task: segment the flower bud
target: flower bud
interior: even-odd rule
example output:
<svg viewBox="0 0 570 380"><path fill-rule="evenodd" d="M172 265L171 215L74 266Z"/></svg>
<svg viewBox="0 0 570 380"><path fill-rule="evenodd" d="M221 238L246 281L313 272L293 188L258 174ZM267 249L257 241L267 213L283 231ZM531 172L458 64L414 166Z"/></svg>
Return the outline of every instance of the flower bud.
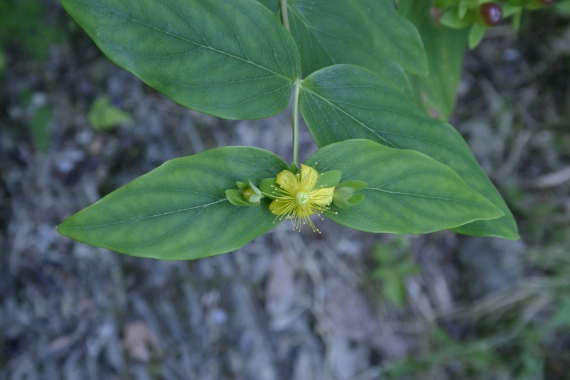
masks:
<svg viewBox="0 0 570 380"><path fill-rule="evenodd" d="M502 19L502 10L500 6L496 3L485 3L480 6L478 12L478 20L480 24L489 27L498 25Z"/></svg>

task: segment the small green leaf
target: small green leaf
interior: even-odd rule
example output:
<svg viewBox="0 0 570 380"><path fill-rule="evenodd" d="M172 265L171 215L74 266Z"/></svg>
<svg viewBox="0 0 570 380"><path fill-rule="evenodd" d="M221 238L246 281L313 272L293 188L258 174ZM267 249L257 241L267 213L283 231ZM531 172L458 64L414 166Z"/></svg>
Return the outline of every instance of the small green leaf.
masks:
<svg viewBox="0 0 570 380"><path fill-rule="evenodd" d="M354 191L352 188L336 188L334 192L334 197L336 197L340 199L347 200L353 195Z"/></svg>
<svg viewBox="0 0 570 380"><path fill-rule="evenodd" d="M314 188L324 188L336 186L339 182L342 175L341 171L335 170L331 170L333 171L329 171L322 173L320 173L317 181Z"/></svg>
<svg viewBox="0 0 570 380"><path fill-rule="evenodd" d="M464 19L465 16L470 7L469 6L468 2L464 1L460 1L457 12L460 19ZM441 20L440 21L441 23Z"/></svg>
<svg viewBox="0 0 570 380"><path fill-rule="evenodd" d="M107 130L112 129L123 123L128 122L131 118L129 114L113 106L109 97L107 96L99 96L92 105L89 112L88 117L89 122L94 129L99 130Z"/></svg>
<svg viewBox="0 0 570 380"><path fill-rule="evenodd" d="M522 7L518 12L513 15L513 19L512 23L513 27L516 31L519 31L521 22L522 14Z"/></svg>
<svg viewBox="0 0 570 380"><path fill-rule="evenodd" d="M299 170L296 164L295 163L291 163L288 169L290 171L295 174L296 174L300 171Z"/></svg>
<svg viewBox="0 0 570 380"><path fill-rule="evenodd" d="M264 195L272 199L274 198L273 193L274 189L276 186L276 178L274 177L275 178L270 178L262 179L259 184L259 188L263 195Z"/></svg>
<svg viewBox="0 0 570 380"><path fill-rule="evenodd" d="M364 198L364 194L354 194L355 188L351 187L337 187L334 192L333 196L333 200L334 204L343 209L349 208L356 205L361 202ZM351 182L357 182L362 183L361 181L348 181ZM359 189L360 190L366 186L366 184Z"/></svg>
<svg viewBox="0 0 570 380"><path fill-rule="evenodd" d="M347 140L321 148L306 161L309 166L318 161L316 169L321 171L332 170L342 170L344 180L366 180L368 186L360 192L366 196L361 203L348 209L340 209L333 203L330 211L323 215L345 226L359 230L380 233L417 234L452 228L477 220L494 219L502 216L503 212L480 194L470 188L452 169L425 155L415 151L400 149L393 149L368 140Z"/></svg>
<svg viewBox="0 0 570 380"><path fill-rule="evenodd" d="M303 80L300 96L300 109L307 125L320 148L332 143L355 138L365 138L394 148L411 149L421 152L447 165L457 172L471 188L485 196L504 212L505 217L496 220L471 223L456 230L457 232L479 236L496 236L508 239L518 239L516 223L503 199L478 163L460 134L448 123L432 118L422 112L398 90L397 86L381 75L352 65L336 65L318 71ZM351 178L367 182L365 178ZM349 152L346 159L356 152Z"/></svg>
<svg viewBox="0 0 570 380"><path fill-rule="evenodd" d="M474 23L471 28L469 32L469 38L468 36L469 45L469 49L473 49L478 46L478 45L481 41L483 38L487 29L487 28L477 23Z"/></svg>
<svg viewBox="0 0 570 380"><path fill-rule="evenodd" d="M300 74L300 60L298 51L293 39L276 17L267 7L253 0L61 0L65 9L89 35L103 52L113 61L137 76L146 83L181 104L194 110L229 119L254 119L276 115L288 105L293 83Z"/></svg>
<svg viewBox="0 0 570 380"><path fill-rule="evenodd" d="M502 14L503 18L507 18L521 11L522 11L523 7L521 6L508 4L504 4L502 7Z"/></svg>
<svg viewBox="0 0 570 380"><path fill-rule="evenodd" d="M251 195L248 201L251 204L249 205L254 205L256 206L260 204L260 200L264 197L261 195L254 194L252 195Z"/></svg>
<svg viewBox="0 0 570 380"><path fill-rule="evenodd" d="M457 29L461 29L467 27L472 24L473 21L462 18L458 14L457 8L452 8L447 10L440 19L440 23L451 28Z"/></svg>
<svg viewBox="0 0 570 380"><path fill-rule="evenodd" d="M364 194L360 193L356 194L353 194L347 201L351 206L355 206L362 202L364 200L365 196Z"/></svg>
<svg viewBox="0 0 570 380"><path fill-rule="evenodd" d="M361 181L344 181L346 182L339 183L336 188L348 188L353 189L350 191L355 191L360 190L366 187L368 183Z"/></svg>
<svg viewBox="0 0 570 380"><path fill-rule="evenodd" d="M259 202L255 203L251 203L247 201L244 199L242 191L235 189L229 189L225 191L226 197L234 206L255 206L259 205Z"/></svg>
<svg viewBox="0 0 570 380"><path fill-rule="evenodd" d="M346 191L340 190L335 190L334 194L333 195L333 204L342 209L347 209L351 207L352 206L348 201L348 197L349 199L352 195L351 193Z"/></svg>
<svg viewBox="0 0 570 380"><path fill-rule="evenodd" d="M82 242L134 256L173 260L187 260L210 256L235 250L275 227L275 217L268 209L269 199L260 200L265 204L255 207L236 207L226 199L226 190L233 188L238 180L248 178L255 182L265 178L274 177L288 166L281 158L265 150L248 147L226 147L208 151L192 156L178 158L170 161L116 190L97 202L73 215L57 227L61 234Z"/></svg>

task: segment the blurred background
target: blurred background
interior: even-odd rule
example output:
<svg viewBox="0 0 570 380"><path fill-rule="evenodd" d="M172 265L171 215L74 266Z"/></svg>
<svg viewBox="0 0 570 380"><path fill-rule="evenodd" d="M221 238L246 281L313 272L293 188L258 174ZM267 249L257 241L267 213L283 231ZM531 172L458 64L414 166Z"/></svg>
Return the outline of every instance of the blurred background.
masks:
<svg viewBox="0 0 570 380"><path fill-rule="evenodd" d="M447 231L420 236L367 235L324 221L317 222L322 234L292 232L287 222L236 252L190 262L170 262L133 258L72 241L57 234L55 225L122 185L173 158L225 145L250 145L269 149L290 161L290 108L275 118L252 121L227 121L190 111L174 103L107 59L55 0L0 0L0 379L282 379L570 379L570 1L562 0L545 10L525 14L519 33L506 24L489 30L482 44L467 54L452 124L460 131L516 216L521 234L519 241L461 236ZM308 132L302 128L301 161L316 149Z"/></svg>

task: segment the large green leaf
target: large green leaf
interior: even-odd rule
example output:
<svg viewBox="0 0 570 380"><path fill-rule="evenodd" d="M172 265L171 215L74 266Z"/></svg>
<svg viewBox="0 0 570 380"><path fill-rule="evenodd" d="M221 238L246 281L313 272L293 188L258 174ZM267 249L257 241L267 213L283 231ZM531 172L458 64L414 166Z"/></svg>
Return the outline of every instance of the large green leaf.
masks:
<svg viewBox="0 0 570 380"><path fill-rule="evenodd" d="M393 60L405 69L413 73L427 74L427 65L425 52L419 35L413 24L400 16L395 10L391 0L288 0L288 12L292 33L300 49L304 76L321 68L340 63L352 63L377 71L386 69L380 66L381 60Z"/></svg>
<svg viewBox="0 0 570 380"><path fill-rule="evenodd" d="M229 119L252 119L272 116L282 111L289 102L292 84L300 72L300 61L297 49L293 40L274 14L261 4L253 0L61 0L64 7L110 59L139 77L146 83L183 105L198 111Z"/></svg>
<svg viewBox="0 0 570 380"><path fill-rule="evenodd" d="M518 234L516 224L512 215L501 196L477 162L461 135L448 123L430 117L418 109L409 99L405 97L389 79L365 69L351 65L338 65L320 70L303 80L300 96L300 108L305 121L320 148L335 142L356 138L369 139L394 148L412 149L423 153L454 169L470 187L486 197L504 212L505 216L495 220L471 223L456 229L461 233L482 236L495 236L511 239L518 239Z"/></svg>
<svg viewBox="0 0 570 380"><path fill-rule="evenodd" d="M380 56L389 58L395 61L403 67L405 71L415 74L428 75L428 65L426 53L419 33L415 26L408 20L403 17L396 11L393 0L357 0L357 3L365 10L372 28L376 51Z"/></svg>
<svg viewBox="0 0 570 380"><path fill-rule="evenodd" d="M410 75L410 79L416 95L416 103L423 106L428 113L443 120L448 120L451 115L455 101L457 87L461 78L461 74L463 58L467 44L469 28L461 29L452 29L436 24L431 14L432 0L399 0L399 12L412 21L420 32L427 53L429 69L429 76Z"/></svg>
<svg viewBox="0 0 570 380"><path fill-rule="evenodd" d="M376 41L365 10L364 4L357 4L358 0L288 0L288 14L291 32L301 53L302 72L304 77L322 68L336 64L348 63L359 65L388 76L404 90L410 86L408 79L400 66L391 60L395 55L382 56L376 46Z"/></svg>
<svg viewBox="0 0 570 380"><path fill-rule="evenodd" d="M266 199L257 207L236 207L226 199L225 190L236 188L236 181L244 182L247 178L256 184L262 179L275 176L287 167L286 163L276 155L264 150L248 147L226 147L208 151L197 155L174 159L145 175L141 176L67 219L58 228L59 232L78 241L135 256L163 259L194 259L224 253L237 249L275 227L275 216L269 211Z"/></svg>
<svg viewBox="0 0 570 380"><path fill-rule="evenodd" d="M364 231L380 233L421 234L456 227L476 220L498 218L504 213L484 197L472 189L449 167L417 151L390 148L368 140L347 140L329 145L319 150L307 160L308 165L314 165L319 172L330 170L342 170L342 181L358 180L366 182L367 186L359 191L366 196L360 204L347 209L341 209L332 204L329 212L323 214L329 218L348 227Z"/></svg>
<svg viewBox="0 0 570 380"><path fill-rule="evenodd" d="M279 5L279 0L257 0L271 10L272 12L277 13L277 12Z"/></svg>

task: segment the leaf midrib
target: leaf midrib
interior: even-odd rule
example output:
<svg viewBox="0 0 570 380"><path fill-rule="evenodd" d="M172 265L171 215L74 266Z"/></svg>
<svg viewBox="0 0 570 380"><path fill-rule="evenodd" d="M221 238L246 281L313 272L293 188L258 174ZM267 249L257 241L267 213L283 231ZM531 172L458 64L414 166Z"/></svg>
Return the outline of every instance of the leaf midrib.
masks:
<svg viewBox="0 0 570 380"><path fill-rule="evenodd" d="M203 209L210 206L223 202L228 200L224 198L208 204L200 205L195 206L187 208L175 210L149 215L134 218L126 219L114 222L98 224L93 224L85 226L78 226L66 227L69 229L87 229L100 227L104 227L126 223L132 222L136 222L140 220L148 219L187 211L200 208Z"/></svg>
<svg viewBox="0 0 570 380"><path fill-rule="evenodd" d="M120 15L131 21L139 24L145 27L153 29L163 33L170 36L181 40L199 47L213 51L217 53L222 54L234 59L239 60L257 67L273 74L277 76L285 79L289 82L292 82L291 79L286 76L276 72L266 67L260 65L250 60L242 58L221 50L215 48L210 46L200 44L200 43L193 41L155 26L147 24L138 20L134 19L129 15L122 12L118 13L115 10L114 15ZM76 1L89 7L93 7L93 5L87 2L78 0ZM183 16L182 16L186 22L190 22ZM195 31L199 34L197 30Z"/></svg>
<svg viewBox="0 0 570 380"><path fill-rule="evenodd" d="M298 11L297 9L292 6L288 4L288 9L290 9L295 16L297 16L302 23L305 27L306 29L314 38L320 45L323 50L326 53L333 63L333 65L337 63L335 59L328 50L325 45L322 41L314 31L314 27L309 24L305 19Z"/></svg>
<svg viewBox="0 0 570 380"><path fill-rule="evenodd" d="M217 53L222 54L234 59L239 60L257 67L273 74L277 76L285 79L289 82L291 82L290 78L289 78L266 67L260 65L250 60L242 58L207 45L204 45L167 31L162 29L131 18L132 19L129 20L144 26L158 31L191 44L193 44L201 48L207 49L213 51Z"/></svg>

